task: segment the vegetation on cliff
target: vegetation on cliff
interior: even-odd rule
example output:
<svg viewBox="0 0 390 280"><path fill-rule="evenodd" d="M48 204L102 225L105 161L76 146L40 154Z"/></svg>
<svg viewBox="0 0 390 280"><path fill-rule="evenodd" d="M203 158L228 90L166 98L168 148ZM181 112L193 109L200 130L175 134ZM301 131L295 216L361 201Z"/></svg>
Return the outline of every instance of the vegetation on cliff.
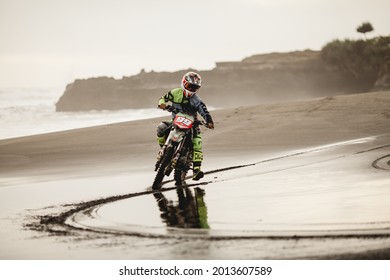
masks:
<svg viewBox="0 0 390 280"><path fill-rule="evenodd" d="M390 36L379 36L371 39L359 40L351 40L347 39L343 40L334 40L323 47L321 54L322 57L325 62L336 67L345 73L352 76L361 86L363 91L376 90L384 90L390 88L389 72L390 68ZM356 29L357 31L364 34L373 30L373 28L370 23L364 23Z"/></svg>

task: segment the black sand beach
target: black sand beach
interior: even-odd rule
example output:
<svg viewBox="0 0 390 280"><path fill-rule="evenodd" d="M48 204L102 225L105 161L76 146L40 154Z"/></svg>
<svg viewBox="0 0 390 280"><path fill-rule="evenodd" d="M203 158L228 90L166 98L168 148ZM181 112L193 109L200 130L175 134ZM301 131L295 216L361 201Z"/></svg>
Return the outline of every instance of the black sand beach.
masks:
<svg viewBox="0 0 390 280"><path fill-rule="evenodd" d="M188 180L189 187L177 189L172 182L166 182L160 194L153 193L150 188L154 177L153 167L158 149L155 139L155 128L161 118L115 124L5 140L0 141L0 207L1 211L0 248L0 259L388 259L390 244L389 178L390 165L390 92L371 93L339 96L306 101L223 109L212 112L217 125L214 131L203 131L206 176L198 183ZM198 208L202 207L202 224L186 229L164 218L168 211L160 203L165 200L178 219L186 219L194 212L193 200ZM189 207L180 208L180 201Z"/></svg>

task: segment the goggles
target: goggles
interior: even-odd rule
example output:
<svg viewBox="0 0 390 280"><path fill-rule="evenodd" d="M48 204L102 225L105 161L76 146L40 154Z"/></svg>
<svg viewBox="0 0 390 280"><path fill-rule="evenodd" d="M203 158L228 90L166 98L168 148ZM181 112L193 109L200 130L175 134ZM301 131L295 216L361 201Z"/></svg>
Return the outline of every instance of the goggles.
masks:
<svg viewBox="0 0 390 280"><path fill-rule="evenodd" d="M190 83L186 81L185 80L183 84L185 89L194 93L200 88L200 85Z"/></svg>

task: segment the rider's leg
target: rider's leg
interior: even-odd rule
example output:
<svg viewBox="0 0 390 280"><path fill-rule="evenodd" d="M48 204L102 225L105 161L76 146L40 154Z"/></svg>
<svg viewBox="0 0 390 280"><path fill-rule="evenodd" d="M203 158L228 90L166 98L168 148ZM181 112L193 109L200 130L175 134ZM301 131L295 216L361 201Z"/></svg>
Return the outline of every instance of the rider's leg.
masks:
<svg viewBox="0 0 390 280"><path fill-rule="evenodd" d="M167 137L168 127L169 129L170 123L168 122L161 122L157 127L157 141L161 148L164 145Z"/></svg>
<svg viewBox="0 0 390 280"><path fill-rule="evenodd" d="M204 174L201 170L201 166L203 158L202 145L202 135L199 133L194 137L192 141L193 147L193 180L197 180L201 179L204 175Z"/></svg>
<svg viewBox="0 0 390 280"><path fill-rule="evenodd" d="M161 137L157 136L157 141L160 147L162 147L165 143L166 140L165 135Z"/></svg>

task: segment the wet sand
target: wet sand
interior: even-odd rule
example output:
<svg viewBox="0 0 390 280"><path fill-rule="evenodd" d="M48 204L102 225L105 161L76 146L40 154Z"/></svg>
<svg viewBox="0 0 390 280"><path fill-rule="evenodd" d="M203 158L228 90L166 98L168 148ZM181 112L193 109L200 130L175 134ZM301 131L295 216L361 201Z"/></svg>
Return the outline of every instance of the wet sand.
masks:
<svg viewBox="0 0 390 280"><path fill-rule="evenodd" d="M162 118L116 124L0 141L0 159L1 259L272 259L347 259L388 258L390 245L389 218L390 178L390 91L319 99L310 101L239 107L214 111L213 116L216 121L216 130L204 132L204 169L208 173L199 185L188 179L190 186L185 189L177 189L172 182L167 182L162 193L153 193L150 189L154 175L153 168L157 150L155 139L155 127Z"/></svg>

